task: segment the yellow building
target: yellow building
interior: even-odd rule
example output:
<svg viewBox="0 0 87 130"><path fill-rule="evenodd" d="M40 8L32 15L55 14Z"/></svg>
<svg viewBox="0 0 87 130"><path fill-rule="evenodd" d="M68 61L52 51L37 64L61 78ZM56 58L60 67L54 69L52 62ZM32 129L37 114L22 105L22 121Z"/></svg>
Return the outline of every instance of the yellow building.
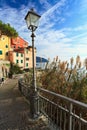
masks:
<svg viewBox="0 0 87 130"><path fill-rule="evenodd" d="M9 57L8 53L11 49L10 42L10 37L9 37L5 35L1 35L0 40L0 60L9 60Z"/></svg>

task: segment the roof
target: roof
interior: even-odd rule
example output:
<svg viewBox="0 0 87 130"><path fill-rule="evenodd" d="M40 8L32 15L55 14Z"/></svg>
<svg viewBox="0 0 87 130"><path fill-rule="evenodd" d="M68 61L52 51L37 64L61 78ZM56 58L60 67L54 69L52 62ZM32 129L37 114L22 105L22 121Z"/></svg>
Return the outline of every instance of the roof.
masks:
<svg viewBox="0 0 87 130"><path fill-rule="evenodd" d="M48 62L48 60L44 58L40 57L37 56L36 59L37 64L39 62Z"/></svg>
<svg viewBox="0 0 87 130"><path fill-rule="evenodd" d="M22 40L26 43L28 44L28 42L26 40L19 36L18 36L14 38L10 38L13 40L16 40L17 42L18 38ZM13 43L15 43L14 41Z"/></svg>

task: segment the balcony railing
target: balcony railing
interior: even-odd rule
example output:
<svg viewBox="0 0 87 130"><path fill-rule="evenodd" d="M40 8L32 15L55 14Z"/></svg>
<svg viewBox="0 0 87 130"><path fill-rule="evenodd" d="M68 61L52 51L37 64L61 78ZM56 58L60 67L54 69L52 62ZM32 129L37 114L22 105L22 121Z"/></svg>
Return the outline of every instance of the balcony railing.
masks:
<svg viewBox="0 0 87 130"><path fill-rule="evenodd" d="M49 124L57 130L87 130L87 104L85 104L83 103L69 98L61 95L42 88L38 88L39 96L38 100L36 100L37 107L37 111L42 114L47 118ZM23 82L19 82L19 88L22 93L27 97L28 97L29 91L29 86L28 88L26 84L25 86Z"/></svg>

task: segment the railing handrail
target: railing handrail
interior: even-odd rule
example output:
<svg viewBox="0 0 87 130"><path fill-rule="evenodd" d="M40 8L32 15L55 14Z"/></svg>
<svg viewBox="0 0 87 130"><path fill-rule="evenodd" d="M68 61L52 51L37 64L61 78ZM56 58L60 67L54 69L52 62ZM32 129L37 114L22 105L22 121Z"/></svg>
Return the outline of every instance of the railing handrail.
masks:
<svg viewBox="0 0 87 130"><path fill-rule="evenodd" d="M48 122L48 123L52 124L52 126L53 130L55 126L56 130L60 129L63 130L61 129L68 130L87 130L87 104L81 102L62 95L40 87L38 87L37 90L38 91L37 96L34 100L34 104L36 107L36 112L35 110L36 115L41 114L42 114L47 118ZM30 91L29 87L26 85L20 80L19 81L19 90L26 96L30 103L32 101L29 95L29 91ZM56 102L49 97L56 97L56 100L57 98L59 102Z"/></svg>
<svg viewBox="0 0 87 130"><path fill-rule="evenodd" d="M43 91L47 93L51 94L59 98L74 104L77 106L77 105L84 109L87 109L87 104L81 102L67 97L60 94L58 94L54 92L48 90L40 87L38 87L39 92L40 91Z"/></svg>

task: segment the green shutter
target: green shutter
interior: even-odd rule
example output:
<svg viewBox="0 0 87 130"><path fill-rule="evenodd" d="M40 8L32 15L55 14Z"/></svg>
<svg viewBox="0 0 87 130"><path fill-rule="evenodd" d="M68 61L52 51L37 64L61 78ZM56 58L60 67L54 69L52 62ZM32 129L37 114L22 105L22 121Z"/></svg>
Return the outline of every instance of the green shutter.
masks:
<svg viewBox="0 0 87 130"><path fill-rule="evenodd" d="M6 48L8 48L8 45L6 45Z"/></svg>
<svg viewBox="0 0 87 130"><path fill-rule="evenodd" d="M19 60L16 60L16 63L19 63Z"/></svg>
<svg viewBox="0 0 87 130"><path fill-rule="evenodd" d="M26 67L28 67L28 63L26 63Z"/></svg>
<svg viewBox="0 0 87 130"><path fill-rule="evenodd" d="M21 60L21 63L23 63L23 60Z"/></svg>
<svg viewBox="0 0 87 130"><path fill-rule="evenodd" d="M16 53L17 58L18 57L18 53Z"/></svg>
<svg viewBox="0 0 87 130"><path fill-rule="evenodd" d="M23 57L23 54L21 54L21 57Z"/></svg>
<svg viewBox="0 0 87 130"><path fill-rule="evenodd" d="M0 55L2 55L2 50L0 50Z"/></svg>

